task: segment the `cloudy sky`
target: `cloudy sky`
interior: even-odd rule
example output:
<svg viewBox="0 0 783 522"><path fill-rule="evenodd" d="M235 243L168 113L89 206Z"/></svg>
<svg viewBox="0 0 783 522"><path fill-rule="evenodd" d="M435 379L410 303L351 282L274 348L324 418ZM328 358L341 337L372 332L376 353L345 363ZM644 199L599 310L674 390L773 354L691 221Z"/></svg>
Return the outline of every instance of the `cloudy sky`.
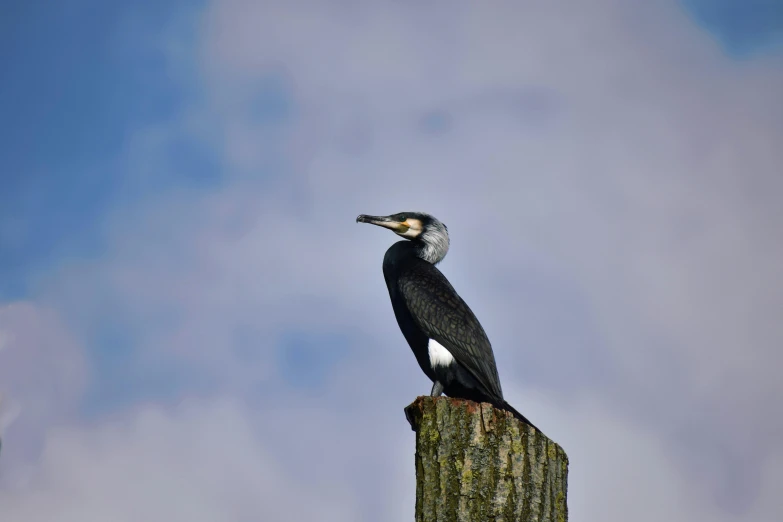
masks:
<svg viewBox="0 0 783 522"><path fill-rule="evenodd" d="M783 385L778 374L783 362L783 175L783 4L760 0L648 0L439 2L182 0L126 2L72 0L61 2L11 2L0 19L0 392L0 518L4 521L412 521L414 510L414 438L402 409L430 387L396 326L381 272L382 253L396 238L387 231L354 223L356 215L418 210L433 213L448 225L453 245L441 268L480 318L493 344L506 398L569 452L570 521L770 522L783 519Z"/></svg>

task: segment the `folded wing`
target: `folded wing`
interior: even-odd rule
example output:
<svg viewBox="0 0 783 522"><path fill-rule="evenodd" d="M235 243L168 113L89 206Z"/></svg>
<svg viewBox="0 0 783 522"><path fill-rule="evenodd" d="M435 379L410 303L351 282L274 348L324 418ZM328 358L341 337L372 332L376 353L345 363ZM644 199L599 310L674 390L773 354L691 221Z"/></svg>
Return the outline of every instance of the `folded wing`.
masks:
<svg viewBox="0 0 783 522"><path fill-rule="evenodd" d="M398 279L399 289L416 323L426 334L449 350L458 363L468 370L485 389L486 394L502 399L502 392L493 352L489 341L481 325L469 307L460 297L445 277L434 265L422 260L417 260L405 268Z"/></svg>

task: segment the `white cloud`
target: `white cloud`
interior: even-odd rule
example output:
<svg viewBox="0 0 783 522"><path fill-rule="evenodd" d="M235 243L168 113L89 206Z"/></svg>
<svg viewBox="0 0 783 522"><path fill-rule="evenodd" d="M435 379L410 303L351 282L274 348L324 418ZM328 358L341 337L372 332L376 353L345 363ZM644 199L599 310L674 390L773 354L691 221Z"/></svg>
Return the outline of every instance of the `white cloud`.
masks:
<svg viewBox="0 0 783 522"><path fill-rule="evenodd" d="M743 514L725 512L720 506L703 501L701 488L682 475L663 440L652 432L622 418L594 399L577 400L569 404L557 403L540 394L514 394L520 397L518 402L525 404L529 413L534 417L547 416L550 420L546 429L562 434L559 441L569 455L569 522L631 519L640 522L708 520L718 522L741 520L751 522L766 522L777 519L783 512L783 505L775 489L783 478L780 465L783 454L779 449L765 462L762 468L764 486Z"/></svg>
<svg viewBox="0 0 783 522"><path fill-rule="evenodd" d="M343 521L356 520L355 501L343 485L325 482L307 485L305 481L292 481L285 464L293 448L275 453L259 439L252 412L232 400L190 400L171 412L155 407L140 408L133 416L92 426L61 428L51 431L35 477L25 489L0 491L0 516L4 520L31 522L42 521L155 521L188 520L196 521L299 520Z"/></svg>
<svg viewBox="0 0 783 522"><path fill-rule="evenodd" d="M445 269L485 323L498 350L502 376L511 378L513 365L528 366L524 346L549 349L551 359L581 357L579 340L527 334L535 326L512 311L535 307L545 294L566 288L585 305L580 320L588 323L610 374L598 376L579 393L594 393L661 438L684 474L709 486L718 502L727 490L728 504L739 510L752 503L764 460L778 450L783 424L762 413L780 402L783 392L774 370L782 363L778 349L783 330L775 318L782 309L783 281L777 262L783 255L777 194L781 189L781 116L778 105L783 75L777 64L732 62L688 22L676 3L536 4L532 3L454 4L448 8L375 2L349 6L216 1L205 20L205 71L222 125L253 139L257 126L243 115L255 77L282 73L295 91L298 107L290 150L288 186L308 202L307 213L288 212L299 236L285 235L288 255L303 257L318 252L318 280L306 280L313 292L338 291L329 282L347 273L356 279L353 288L364 288L380 277L349 256L345 237L381 251L372 238L348 230L351 213L425 209L448 222L454 241ZM530 285L523 270L534 256L553 279L528 296L519 291ZM416 126L431 111L445 112L453 122L446 132L432 136ZM563 385L555 373L537 376L536 384L556 393ZM573 324L573 317L551 309L562 330ZM314 234L345 235L330 246ZM531 93L547 93L547 103L530 102ZM344 146L356 134L366 136L356 147ZM227 147L225 160L232 163L233 151ZM480 289L496 285L497 295Z"/></svg>
<svg viewBox="0 0 783 522"><path fill-rule="evenodd" d="M783 397L774 368L779 368L783 282L777 260L783 256L779 206L782 127L778 99L783 86L783 71L774 62L739 63L723 57L708 35L695 30L674 2L536 4L505 2L426 7L380 2L338 6L312 3L216 1L205 20L205 72L224 126L254 135L255 124L243 116L256 76L282 73L294 90L299 104L291 144L289 186L309 203L307 213L287 213L296 223L297 240L286 234L287 254L301 258L318 252L318 280L307 280L307 287L322 292L338 291L329 282L348 272L361 289L380 278L341 252L354 252L322 223L346 223L335 232L380 251L373 241L348 229L349 212L394 212L409 208L429 210L447 221L455 241L444 268L482 317L497 347L520 346L519 355L498 350L501 363L527 365L523 346L548 347L553 357L574 358L582 349L578 340L527 335L533 325L509 311L535 307L545 293L566 288L585 303L589 323L611 371L609 383L602 383L602 398L669 441L671 452L691 454L681 464L717 492L729 489L737 504L750 503L762 461L783 437L783 423L764 414ZM527 274L520 270L534 257L550 270L553 286L525 296ZM415 122L432 110L446 111L453 122L449 131L435 136L417 130ZM553 392L563 385L548 373L535 381ZM357 132L366 136L363 148L344 147L345 139ZM527 103L532 92L549 93L547 104ZM574 318L551 309L565 329ZM493 284L502 292L500 298L480 289ZM333 247L313 235L327 234ZM344 271L329 262L338 258Z"/></svg>
<svg viewBox="0 0 783 522"><path fill-rule="evenodd" d="M86 384L87 374L83 351L55 310L27 302L17 302L0 306L0 335L4 339L3 349L0 353L0 393L3 399L0 409L0 436L3 440L2 461L0 468L0 485L5 477L3 471L12 465L19 465L33 457L39 452L46 429L69 417L74 410Z"/></svg>

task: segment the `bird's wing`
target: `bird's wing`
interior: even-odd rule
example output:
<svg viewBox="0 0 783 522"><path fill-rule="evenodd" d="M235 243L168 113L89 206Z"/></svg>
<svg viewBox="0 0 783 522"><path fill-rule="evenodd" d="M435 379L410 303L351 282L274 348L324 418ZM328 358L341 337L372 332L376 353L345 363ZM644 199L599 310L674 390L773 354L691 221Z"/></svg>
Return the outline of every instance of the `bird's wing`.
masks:
<svg viewBox="0 0 783 522"><path fill-rule="evenodd" d="M489 341L480 323L466 303L460 297L442 273L434 265L419 259L402 270L399 279L399 289L416 323L424 333L448 349L457 361L463 365L489 392L502 399L502 393L493 352Z"/></svg>

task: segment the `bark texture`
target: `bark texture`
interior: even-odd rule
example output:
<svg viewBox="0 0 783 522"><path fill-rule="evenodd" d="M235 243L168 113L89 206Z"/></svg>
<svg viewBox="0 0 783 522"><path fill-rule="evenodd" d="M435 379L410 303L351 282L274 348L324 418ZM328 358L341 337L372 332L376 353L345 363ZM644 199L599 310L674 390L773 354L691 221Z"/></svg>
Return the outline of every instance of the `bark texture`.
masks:
<svg viewBox="0 0 783 522"><path fill-rule="evenodd" d="M419 397L404 411L416 435L416 522L423 522L517 522L567 522L567 481L568 459L563 449L540 432L520 422L509 413L487 404L444 397Z"/></svg>

